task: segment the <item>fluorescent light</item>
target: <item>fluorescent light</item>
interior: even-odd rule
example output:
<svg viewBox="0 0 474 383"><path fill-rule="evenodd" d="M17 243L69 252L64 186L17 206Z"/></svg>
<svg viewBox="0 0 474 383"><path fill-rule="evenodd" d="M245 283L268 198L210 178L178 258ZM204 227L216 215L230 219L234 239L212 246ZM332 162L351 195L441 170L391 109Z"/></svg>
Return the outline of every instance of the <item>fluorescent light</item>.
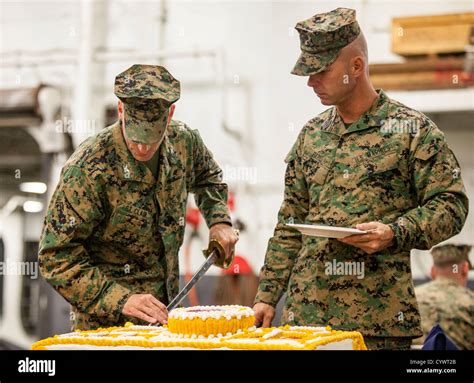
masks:
<svg viewBox="0 0 474 383"><path fill-rule="evenodd" d="M30 213L37 213L42 211L43 209L43 203L40 201L30 200L28 200L24 202L23 207L24 211Z"/></svg>
<svg viewBox="0 0 474 383"><path fill-rule="evenodd" d="M39 194L43 194L45 193L47 189L47 185L45 183L41 182L22 182L19 187L22 192Z"/></svg>

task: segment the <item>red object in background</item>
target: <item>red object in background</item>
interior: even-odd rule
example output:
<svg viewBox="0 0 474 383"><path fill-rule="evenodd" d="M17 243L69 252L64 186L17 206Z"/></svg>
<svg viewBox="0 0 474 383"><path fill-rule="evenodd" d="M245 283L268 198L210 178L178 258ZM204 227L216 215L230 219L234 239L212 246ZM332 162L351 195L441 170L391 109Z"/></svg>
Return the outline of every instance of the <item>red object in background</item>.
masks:
<svg viewBox="0 0 474 383"><path fill-rule="evenodd" d="M228 192L228 198L227 205L230 211L233 212L235 209L235 197L233 192Z"/></svg>
<svg viewBox="0 0 474 383"><path fill-rule="evenodd" d="M195 207L188 207L187 211L186 212L186 222L194 227L192 228L196 230L197 230L201 221L201 217L199 209Z"/></svg>
<svg viewBox="0 0 474 383"><path fill-rule="evenodd" d="M252 268L250 266L246 260L242 256L236 255L232 263L228 269L224 270L223 269L223 274L226 275L252 274L253 272Z"/></svg>
<svg viewBox="0 0 474 383"><path fill-rule="evenodd" d="M198 229L201 222L201 217L202 219L199 209L196 207L188 207L186 211L186 223L192 225L194 230ZM230 192L228 194L228 198L227 205L230 211L233 212L235 208L235 198L234 193Z"/></svg>

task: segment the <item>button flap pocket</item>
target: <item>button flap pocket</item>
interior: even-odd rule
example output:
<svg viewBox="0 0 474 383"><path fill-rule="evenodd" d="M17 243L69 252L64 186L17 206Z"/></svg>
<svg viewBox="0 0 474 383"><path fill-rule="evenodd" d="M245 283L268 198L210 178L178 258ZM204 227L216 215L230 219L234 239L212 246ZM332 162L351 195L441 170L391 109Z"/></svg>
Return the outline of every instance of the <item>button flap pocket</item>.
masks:
<svg viewBox="0 0 474 383"><path fill-rule="evenodd" d="M153 217L151 213L143 209L130 205L126 204L122 204L117 207L112 214L111 221L112 225L117 226L126 226L127 230L135 232L142 232L148 230L151 226L153 222Z"/></svg>
<svg viewBox="0 0 474 383"><path fill-rule="evenodd" d="M303 168L306 180L308 185L315 184L323 185L325 182L329 171L329 167L321 157L315 157L303 156Z"/></svg>
<svg viewBox="0 0 474 383"><path fill-rule="evenodd" d="M170 216L176 221L181 223L184 219L186 213L187 199L187 193L185 189L181 188L179 193L176 195L169 195L165 198L161 197L159 201L163 204L162 208L167 211L165 212Z"/></svg>
<svg viewBox="0 0 474 383"><path fill-rule="evenodd" d="M367 170L369 175L382 173L391 170L398 168L400 163L400 159L397 152L392 152L372 158L364 164Z"/></svg>

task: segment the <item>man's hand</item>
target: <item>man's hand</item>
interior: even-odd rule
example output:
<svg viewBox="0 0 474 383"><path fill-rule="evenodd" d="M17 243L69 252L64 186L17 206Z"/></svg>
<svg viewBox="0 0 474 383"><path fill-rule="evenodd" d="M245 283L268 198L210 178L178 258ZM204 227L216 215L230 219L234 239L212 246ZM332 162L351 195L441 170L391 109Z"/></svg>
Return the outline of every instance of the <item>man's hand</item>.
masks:
<svg viewBox="0 0 474 383"><path fill-rule="evenodd" d="M163 324L167 323L168 312L166 306L157 299L152 294L134 294L129 297L122 310L122 314L132 317L138 318L153 324L159 322Z"/></svg>
<svg viewBox="0 0 474 383"><path fill-rule="evenodd" d="M343 238L338 239L339 241L359 248L370 254L383 250L391 245L393 240L394 234L390 226L379 222L370 222L356 225L356 228L360 230L367 230L371 233L363 234L356 234Z"/></svg>
<svg viewBox="0 0 474 383"><path fill-rule="evenodd" d="M222 245L226 253L225 258L226 260L231 258L234 252L235 245L239 238L232 227L227 224L222 223L213 225L210 229L209 235L209 239L211 240L215 239Z"/></svg>
<svg viewBox="0 0 474 383"><path fill-rule="evenodd" d="M254 312L255 320L255 326L258 327L270 327L273 319L275 315L275 308L272 306L268 304L262 303L256 303L253 308Z"/></svg>

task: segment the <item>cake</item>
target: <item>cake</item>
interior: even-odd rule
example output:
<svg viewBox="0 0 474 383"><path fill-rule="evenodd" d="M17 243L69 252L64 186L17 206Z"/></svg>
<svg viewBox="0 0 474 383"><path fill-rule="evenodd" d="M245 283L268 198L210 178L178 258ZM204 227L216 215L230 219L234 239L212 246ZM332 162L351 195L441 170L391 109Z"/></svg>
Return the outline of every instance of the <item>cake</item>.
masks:
<svg viewBox="0 0 474 383"><path fill-rule="evenodd" d="M253 311L250 307L235 306L199 306L187 308L179 308L169 312L168 326L141 326L128 323L122 327L101 328L94 330L80 331L54 336L37 342L32 345L32 350L99 349L121 350L126 349L133 350L145 349L162 350L166 349L243 350L323 350L327 349L354 350L366 350L362 335L358 332L351 332L334 330L329 327L286 326L267 328L255 328Z"/></svg>
<svg viewBox="0 0 474 383"><path fill-rule="evenodd" d="M168 319L168 328L170 332L178 334L193 334L206 336L230 335L237 332L247 330L253 326L255 321L253 310L249 307L233 305L227 306L197 306L186 308L178 308L170 312Z"/></svg>

